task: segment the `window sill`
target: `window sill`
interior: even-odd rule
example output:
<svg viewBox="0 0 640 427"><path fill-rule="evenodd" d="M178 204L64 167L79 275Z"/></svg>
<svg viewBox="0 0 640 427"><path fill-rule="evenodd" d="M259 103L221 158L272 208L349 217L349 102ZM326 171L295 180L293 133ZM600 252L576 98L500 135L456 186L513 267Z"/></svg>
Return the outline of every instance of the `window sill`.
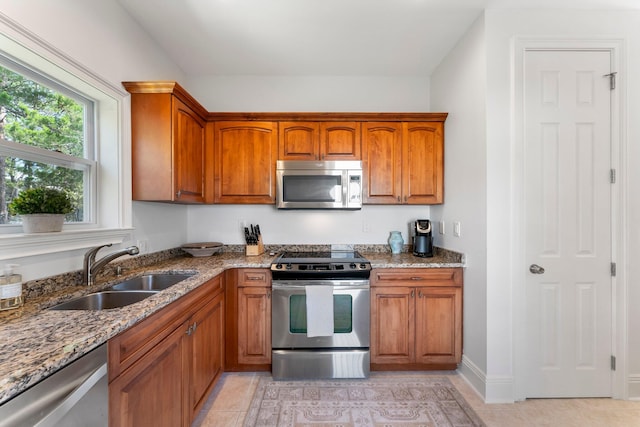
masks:
<svg viewBox="0 0 640 427"><path fill-rule="evenodd" d="M107 244L117 244L121 243L131 234L132 228L122 228L120 229L88 229L47 233L21 234L0 235L0 260L5 260L31 256L49 254L81 249Z"/></svg>

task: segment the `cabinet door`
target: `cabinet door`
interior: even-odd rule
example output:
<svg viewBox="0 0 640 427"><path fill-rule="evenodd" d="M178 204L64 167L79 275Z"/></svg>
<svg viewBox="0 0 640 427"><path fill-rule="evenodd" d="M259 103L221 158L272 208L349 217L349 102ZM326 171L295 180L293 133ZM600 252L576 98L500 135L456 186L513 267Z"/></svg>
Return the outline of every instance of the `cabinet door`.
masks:
<svg viewBox="0 0 640 427"><path fill-rule="evenodd" d="M371 364L407 364L414 362L414 333L415 311L414 307L415 289L408 287L371 287Z"/></svg>
<svg viewBox="0 0 640 427"><path fill-rule="evenodd" d="M361 154L360 123L356 122L326 122L320 124L320 160L361 160Z"/></svg>
<svg viewBox="0 0 640 427"><path fill-rule="evenodd" d="M220 294L194 314L189 322L190 329L189 344L191 368L190 375L190 405L192 421L206 399L208 394L216 379L222 373L222 361L224 346L224 294Z"/></svg>
<svg viewBox="0 0 640 427"><path fill-rule="evenodd" d="M279 122L279 147L278 160L317 160L320 148L320 127L318 122Z"/></svg>
<svg viewBox="0 0 640 427"><path fill-rule="evenodd" d="M238 364L271 364L271 289L264 287L243 287L237 289L238 301Z"/></svg>
<svg viewBox="0 0 640 427"><path fill-rule="evenodd" d="M174 190L175 200L181 202L205 203L205 153L206 149L205 130L205 122L185 104L173 96L174 145L173 143L174 157L175 186Z"/></svg>
<svg viewBox="0 0 640 427"><path fill-rule="evenodd" d="M109 426L118 427L166 427L187 426L189 414L187 410L186 393L183 393L183 370L186 366L186 358L183 349L183 339L187 328L186 323L176 329L155 347L115 379L109 386Z"/></svg>
<svg viewBox="0 0 640 427"><path fill-rule="evenodd" d="M363 183L363 202L370 204L397 204L401 202L402 179L402 148L401 141L402 128L400 123L384 122L378 123L368 122L363 124L362 134L363 156L363 172L365 176Z"/></svg>
<svg viewBox="0 0 640 427"><path fill-rule="evenodd" d="M275 204L275 170L277 155L277 122L230 121L228 122L216 122L214 127L215 163L215 194L214 199L216 203L245 204Z"/></svg>
<svg viewBox="0 0 640 427"><path fill-rule="evenodd" d="M462 289L441 287L436 288L428 287L418 287L416 302L416 362L428 364L458 364L461 360L461 354L462 340L461 336L462 304Z"/></svg>
<svg viewBox="0 0 640 427"><path fill-rule="evenodd" d="M402 144L403 148L402 179L402 203L409 204L439 204L444 202L444 162L443 158L444 142L443 123L439 122L409 122L403 124Z"/></svg>

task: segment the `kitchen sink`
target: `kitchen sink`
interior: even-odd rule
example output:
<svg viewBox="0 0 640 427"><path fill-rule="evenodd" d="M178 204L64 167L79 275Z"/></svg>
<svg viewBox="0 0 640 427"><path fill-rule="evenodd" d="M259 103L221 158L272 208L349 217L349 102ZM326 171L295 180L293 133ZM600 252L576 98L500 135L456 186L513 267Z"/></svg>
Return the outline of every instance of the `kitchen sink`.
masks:
<svg viewBox="0 0 640 427"><path fill-rule="evenodd" d="M88 294L54 306L49 308L51 310L102 310L120 308L143 300L157 293L157 291L150 291L106 291Z"/></svg>
<svg viewBox="0 0 640 427"><path fill-rule="evenodd" d="M175 274L159 273L157 274L149 274L131 278L107 288L107 290L118 291L130 291L134 290L149 291L158 291L163 290L171 286L192 276L192 274Z"/></svg>

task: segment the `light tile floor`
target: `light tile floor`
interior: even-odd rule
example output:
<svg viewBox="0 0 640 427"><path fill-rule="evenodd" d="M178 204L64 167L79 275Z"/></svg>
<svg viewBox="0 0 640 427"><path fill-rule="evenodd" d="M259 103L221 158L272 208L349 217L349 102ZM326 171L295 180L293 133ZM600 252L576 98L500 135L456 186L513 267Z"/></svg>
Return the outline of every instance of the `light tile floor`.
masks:
<svg viewBox="0 0 640 427"><path fill-rule="evenodd" d="M464 378L454 373L450 373L452 382L488 427L524 427L528 426L579 427L640 427L640 402L609 399L532 399L511 404L485 404L477 393L469 385ZM241 426L258 382L259 377L269 373L225 373L217 384L192 427L230 427ZM410 375L410 373L372 373L372 375Z"/></svg>

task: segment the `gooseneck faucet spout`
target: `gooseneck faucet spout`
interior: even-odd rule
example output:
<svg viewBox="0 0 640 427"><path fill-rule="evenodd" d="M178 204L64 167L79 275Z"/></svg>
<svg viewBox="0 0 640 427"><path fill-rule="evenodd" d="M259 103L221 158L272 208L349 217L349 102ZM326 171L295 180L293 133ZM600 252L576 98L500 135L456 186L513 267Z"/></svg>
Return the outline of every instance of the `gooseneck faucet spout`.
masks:
<svg viewBox="0 0 640 427"><path fill-rule="evenodd" d="M107 264L113 260L124 255L135 255L139 254L139 250L137 246L132 246L112 253L105 256L97 261L95 259L99 250L103 248L113 246L110 244L106 244L91 249L85 253L83 265L83 284L88 286L95 284L95 277L100 270Z"/></svg>

